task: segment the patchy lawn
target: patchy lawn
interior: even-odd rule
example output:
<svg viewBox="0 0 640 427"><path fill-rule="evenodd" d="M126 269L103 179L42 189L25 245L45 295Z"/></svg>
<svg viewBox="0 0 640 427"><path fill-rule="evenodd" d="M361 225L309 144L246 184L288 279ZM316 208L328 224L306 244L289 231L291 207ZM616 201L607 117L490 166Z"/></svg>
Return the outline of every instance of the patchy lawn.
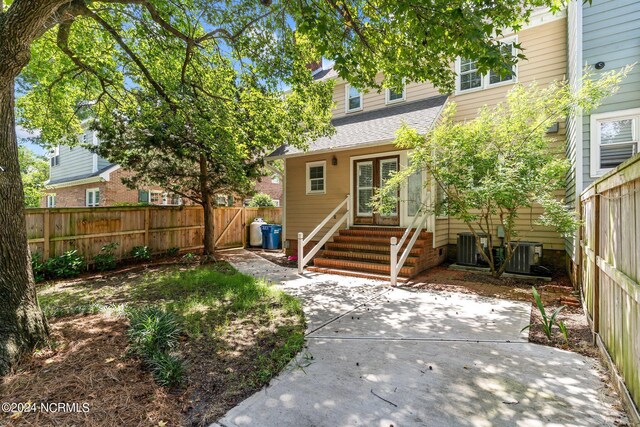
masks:
<svg viewBox="0 0 640 427"><path fill-rule="evenodd" d="M459 270L451 270L444 266L437 266L422 273L413 279L406 286L416 289L468 293L491 297L532 303L531 320L532 326L529 330L529 341L577 352L590 357L598 357L598 350L593 345L591 332L584 312L574 292L569 278L565 276L554 277L551 282L525 280L505 277L497 278L483 274ZM532 285L536 285L548 316L558 307L565 304L565 309L558 315L558 319L564 322L568 330L568 343L556 328L554 328L555 334L550 341L544 334L541 324L541 316L534 300L531 289Z"/></svg>
<svg viewBox="0 0 640 427"><path fill-rule="evenodd" d="M39 290L40 303L49 317L54 339L53 348L40 351L21 363L16 373L3 379L1 396L7 401L89 402L91 411L71 414L25 413L11 420L12 425L39 425L46 424L69 425L208 425L245 398L269 383L272 377L284 368L304 344L304 318L299 301L261 281L239 273L228 264L222 262L206 266L157 266L144 271L132 271L44 285ZM123 313L131 308L147 305L157 306L175 314L183 329L178 352L188 365L185 385L178 389L166 390L156 385L140 361L127 355L127 321Z"/></svg>

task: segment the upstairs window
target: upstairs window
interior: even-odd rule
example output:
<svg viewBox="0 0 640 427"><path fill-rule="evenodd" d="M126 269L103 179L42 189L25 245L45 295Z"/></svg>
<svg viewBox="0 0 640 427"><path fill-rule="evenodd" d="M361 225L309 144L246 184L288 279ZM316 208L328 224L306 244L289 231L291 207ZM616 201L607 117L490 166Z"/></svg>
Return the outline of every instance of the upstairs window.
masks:
<svg viewBox="0 0 640 427"><path fill-rule="evenodd" d="M363 97L361 92L357 88L347 85L346 88L346 112L350 112L359 111L363 109Z"/></svg>
<svg viewBox="0 0 640 427"><path fill-rule="evenodd" d="M319 162L315 162L307 163L306 172L306 194L324 194L326 191L326 177L325 173L326 169L326 161L321 161Z"/></svg>
<svg viewBox="0 0 640 427"><path fill-rule="evenodd" d="M50 165L51 167L59 165L60 161L60 148L61 147L57 146L56 147L50 150Z"/></svg>
<svg viewBox="0 0 640 427"><path fill-rule="evenodd" d="M385 91L385 100L387 104L390 104L405 101L406 99L406 86L403 84L402 90L398 92L399 91L393 90L395 89L387 88Z"/></svg>
<svg viewBox="0 0 640 427"><path fill-rule="evenodd" d="M485 89L496 86L513 83L516 81L516 66L514 65L511 70L503 74L496 70L492 70L488 73L483 75L478 72L477 61L466 58L459 58L456 62L456 94L464 93L468 91L472 91ZM510 54L515 57L516 51L517 37L500 40L501 45L500 49L505 56Z"/></svg>
<svg viewBox="0 0 640 427"><path fill-rule="evenodd" d="M615 112L591 115L591 177L599 176L616 167L637 153L638 149L640 129L640 108Z"/></svg>
<svg viewBox="0 0 640 427"><path fill-rule="evenodd" d="M95 207L99 206L100 194L100 192L98 188L95 188L91 189L87 189L86 192L86 206L89 207Z"/></svg>

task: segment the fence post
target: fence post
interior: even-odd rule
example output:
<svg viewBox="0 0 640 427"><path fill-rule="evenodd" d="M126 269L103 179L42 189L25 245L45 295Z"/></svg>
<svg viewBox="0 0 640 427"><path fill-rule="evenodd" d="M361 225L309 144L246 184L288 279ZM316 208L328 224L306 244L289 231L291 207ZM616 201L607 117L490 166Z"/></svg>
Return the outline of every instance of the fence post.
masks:
<svg viewBox="0 0 640 427"><path fill-rule="evenodd" d="M390 238L390 277L391 287L395 287L397 283L397 263L398 265L397 259L398 249L397 242L397 237L394 236Z"/></svg>
<svg viewBox="0 0 640 427"><path fill-rule="evenodd" d="M243 248L247 248L247 238L246 217L246 208L242 207L241 219L242 233L242 244Z"/></svg>
<svg viewBox="0 0 640 427"><path fill-rule="evenodd" d="M149 246L149 242L150 216L150 208L146 206L144 215L144 246Z"/></svg>
<svg viewBox="0 0 640 427"><path fill-rule="evenodd" d="M596 185L594 199L594 243L593 247L594 257L593 284L592 283L593 295L593 325L594 333L599 333L600 294L599 280L600 274L598 263L598 258L600 254L600 198Z"/></svg>
<svg viewBox="0 0 640 427"><path fill-rule="evenodd" d="M304 242L304 237L302 232L298 232L298 273L302 275L304 267L303 261L304 255L304 245L303 240Z"/></svg>
<svg viewBox="0 0 640 427"><path fill-rule="evenodd" d="M50 255L50 220L49 209L45 209L43 213L43 261L47 260Z"/></svg>

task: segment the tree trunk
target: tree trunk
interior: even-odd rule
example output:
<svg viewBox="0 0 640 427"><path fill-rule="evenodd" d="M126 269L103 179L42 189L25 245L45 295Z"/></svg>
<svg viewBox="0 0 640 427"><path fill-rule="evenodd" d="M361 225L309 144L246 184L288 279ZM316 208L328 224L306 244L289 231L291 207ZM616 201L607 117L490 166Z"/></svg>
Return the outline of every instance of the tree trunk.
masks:
<svg viewBox="0 0 640 427"><path fill-rule="evenodd" d="M203 254L206 261L214 260L215 242L215 231L214 210L213 201L214 197L208 184L208 167L206 157L203 153L200 156L200 188L202 200L202 204L204 209L204 245Z"/></svg>
<svg viewBox="0 0 640 427"><path fill-rule="evenodd" d="M5 375L24 352L30 351L47 340L48 330L46 320L38 304L27 239L24 205L24 196L19 166L14 111L14 81L12 76L9 82L5 81L0 84L0 376ZM0 78L5 79L4 73L0 73Z"/></svg>

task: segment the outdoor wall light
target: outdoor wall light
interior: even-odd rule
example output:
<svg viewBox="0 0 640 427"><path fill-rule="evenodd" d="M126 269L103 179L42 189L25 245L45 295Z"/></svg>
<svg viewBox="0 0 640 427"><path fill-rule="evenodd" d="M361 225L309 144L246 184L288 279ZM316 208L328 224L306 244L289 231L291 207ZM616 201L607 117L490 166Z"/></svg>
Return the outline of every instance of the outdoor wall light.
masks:
<svg viewBox="0 0 640 427"><path fill-rule="evenodd" d="M595 69L600 70L604 68L605 66L605 62L601 61L600 61L595 64Z"/></svg>
<svg viewBox="0 0 640 427"><path fill-rule="evenodd" d="M333 166L337 166L338 162L338 161L335 155L332 158L331 162Z"/></svg>

